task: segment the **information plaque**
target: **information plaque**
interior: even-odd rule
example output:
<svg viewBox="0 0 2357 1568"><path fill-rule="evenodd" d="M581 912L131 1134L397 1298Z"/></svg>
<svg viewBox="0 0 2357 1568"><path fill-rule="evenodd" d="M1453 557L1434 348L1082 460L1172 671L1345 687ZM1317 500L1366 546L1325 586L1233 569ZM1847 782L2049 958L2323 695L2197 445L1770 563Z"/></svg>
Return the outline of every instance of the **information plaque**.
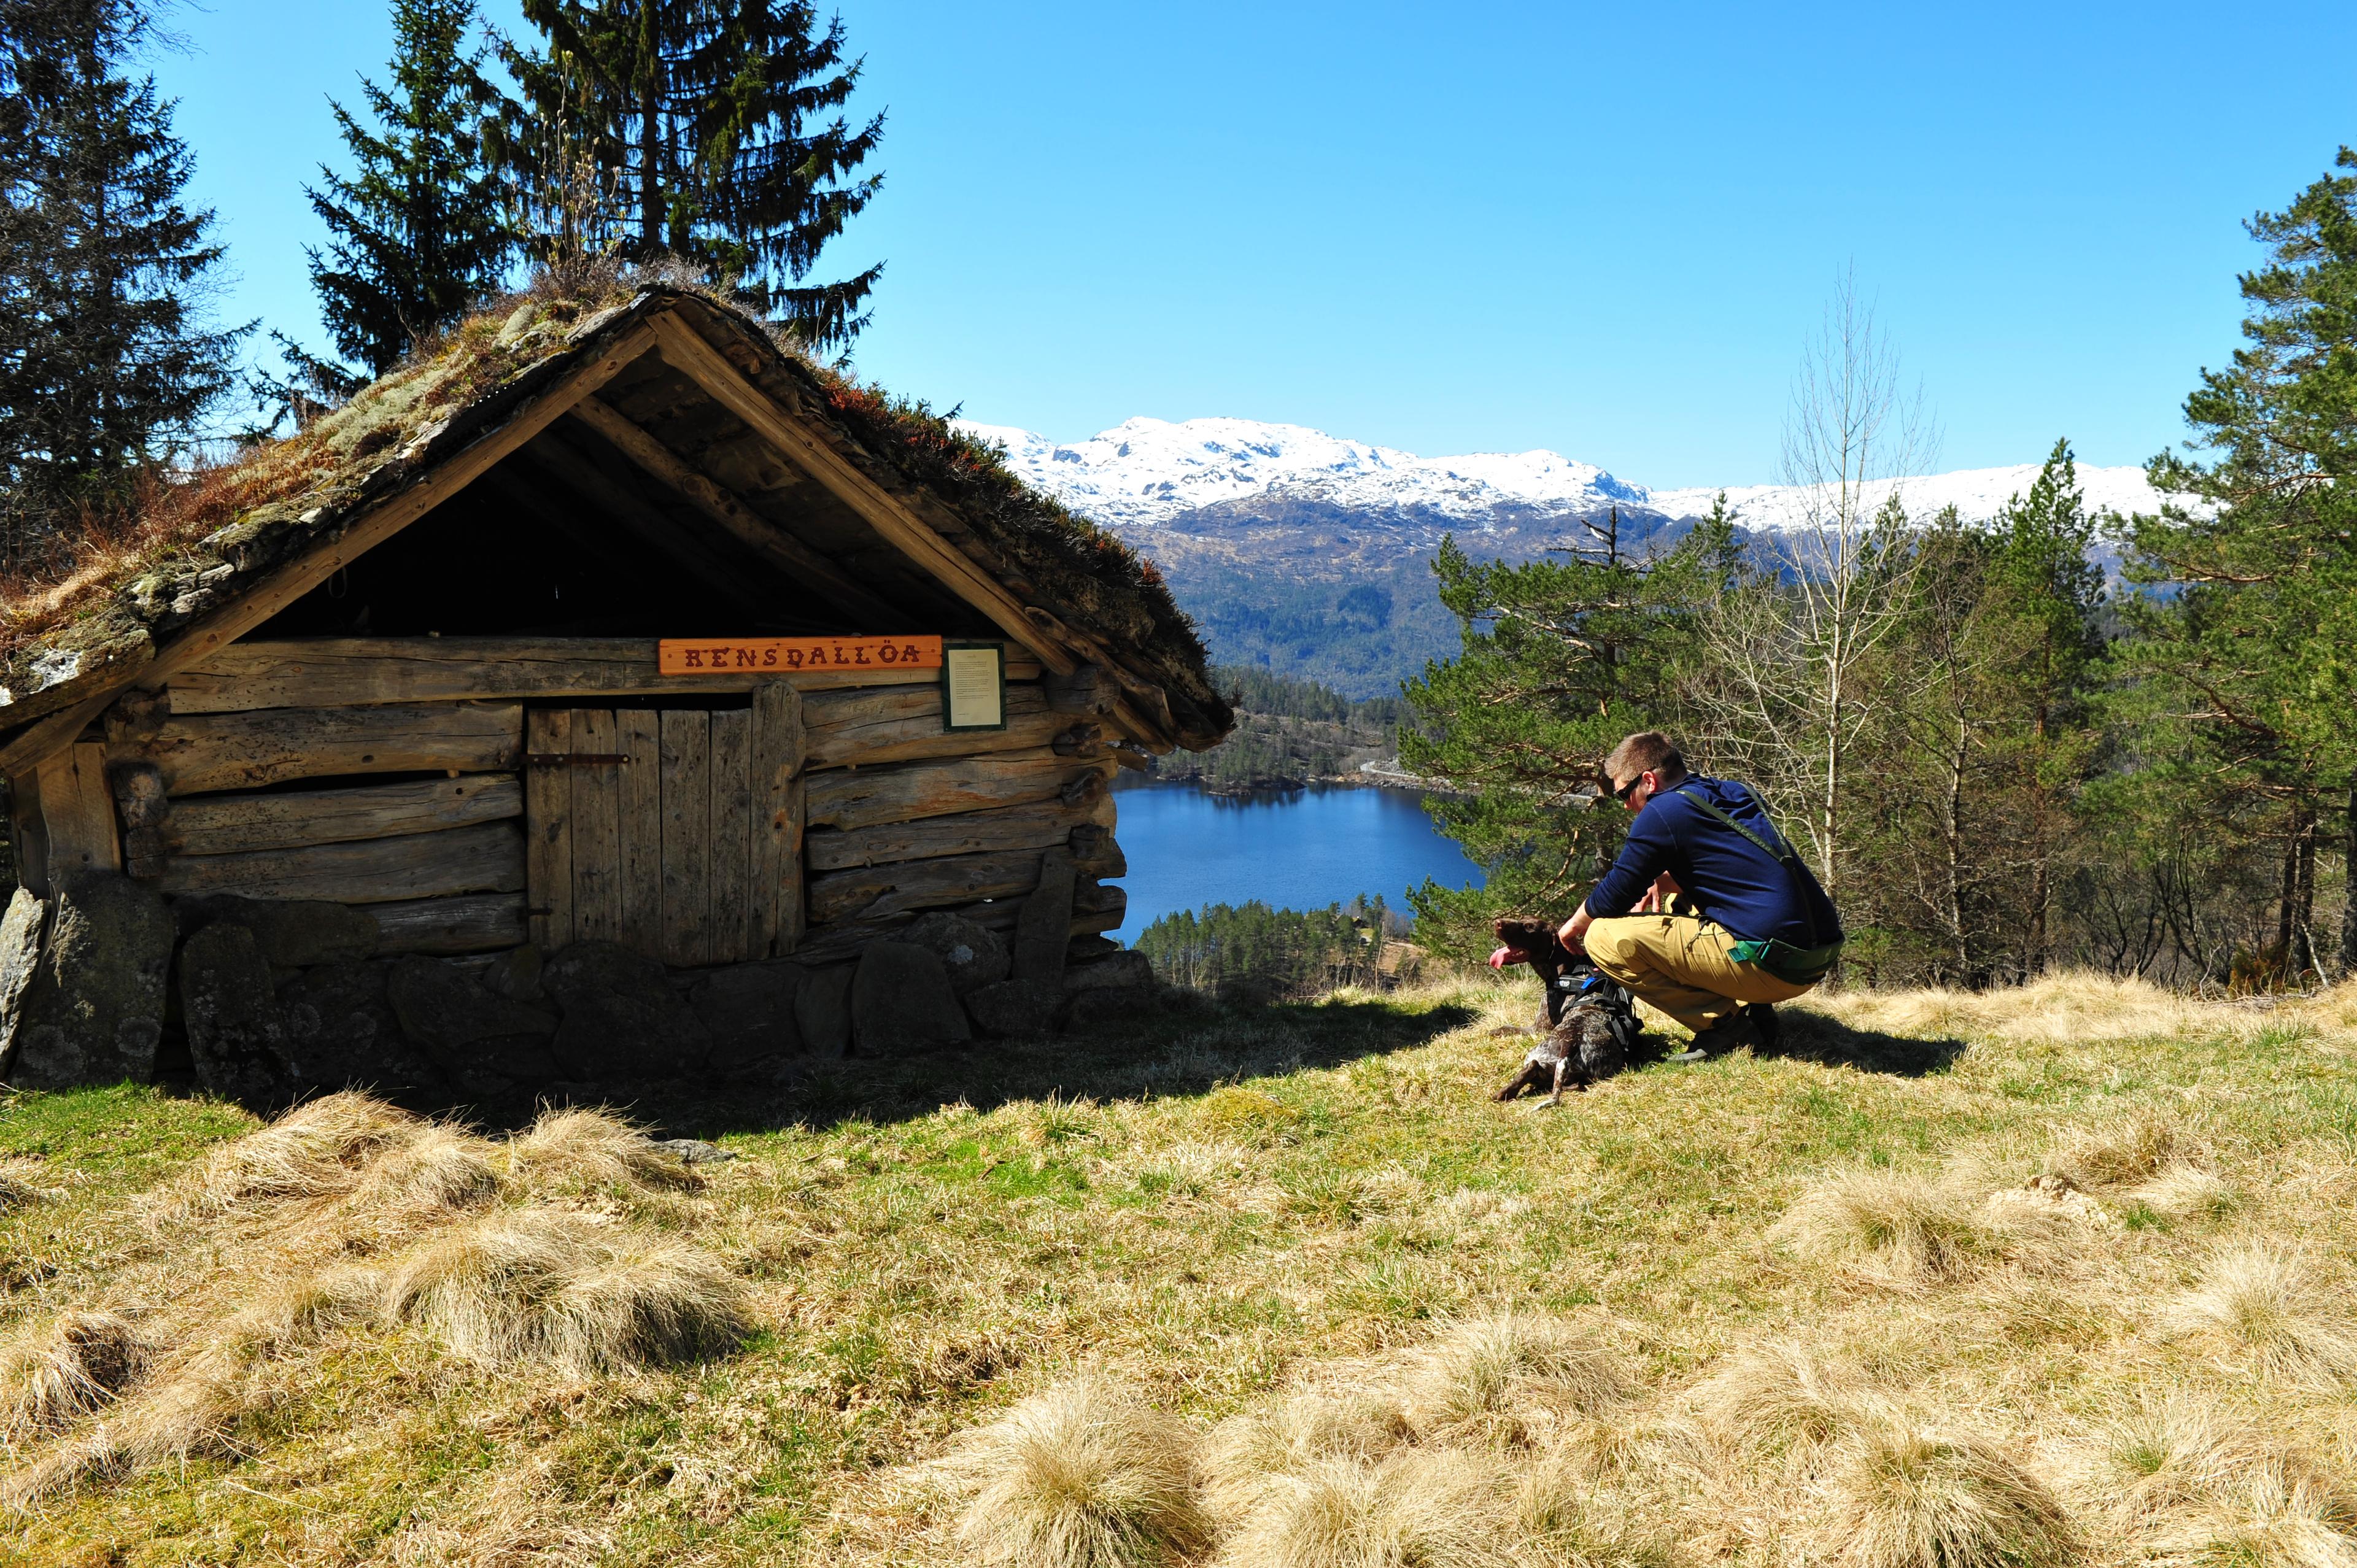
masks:
<svg viewBox="0 0 2357 1568"><path fill-rule="evenodd" d="M951 731L1002 730L1006 728L1005 675L1004 648L1002 644L949 642L943 645L942 680L944 727Z"/></svg>

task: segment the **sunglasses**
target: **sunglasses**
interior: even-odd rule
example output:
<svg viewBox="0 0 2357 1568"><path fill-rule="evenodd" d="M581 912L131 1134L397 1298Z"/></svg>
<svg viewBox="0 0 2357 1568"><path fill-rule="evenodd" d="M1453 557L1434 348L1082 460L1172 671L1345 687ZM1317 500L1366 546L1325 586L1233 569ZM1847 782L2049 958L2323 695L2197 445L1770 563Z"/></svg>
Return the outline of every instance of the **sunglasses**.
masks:
<svg viewBox="0 0 2357 1568"><path fill-rule="evenodd" d="M1626 804L1631 795L1644 780L1641 773L1613 790L1614 799L1620 803Z"/></svg>

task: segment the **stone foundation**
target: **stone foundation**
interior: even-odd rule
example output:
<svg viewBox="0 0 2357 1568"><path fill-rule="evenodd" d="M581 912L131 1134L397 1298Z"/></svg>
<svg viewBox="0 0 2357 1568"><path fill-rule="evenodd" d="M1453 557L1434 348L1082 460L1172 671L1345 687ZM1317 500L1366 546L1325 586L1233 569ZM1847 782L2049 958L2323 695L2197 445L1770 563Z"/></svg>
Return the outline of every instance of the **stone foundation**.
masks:
<svg viewBox="0 0 2357 1568"><path fill-rule="evenodd" d="M1017 931L1014 942L955 915L929 915L848 959L780 959L678 972L613 942L579 942L547 955L532 946L464 958L372 955L370 922L344 906L217 897L167 900L147 886L108 872L80 874L45 902L19 889L0 923L0 1077L22 1089L149 1080L181 1058L204 1090L257 1107L354 1086L406 1097L481 1101L583 1083L758 1084L780 1081L809 1063L846 1057L880 1058L954 1047L978 1036L1042 1035L1068 1023L1089 1027L1150 1003L1155 979L1144 957L1090 936L1057 947L1043 938L1070 914L1044 908Z"/></svg>

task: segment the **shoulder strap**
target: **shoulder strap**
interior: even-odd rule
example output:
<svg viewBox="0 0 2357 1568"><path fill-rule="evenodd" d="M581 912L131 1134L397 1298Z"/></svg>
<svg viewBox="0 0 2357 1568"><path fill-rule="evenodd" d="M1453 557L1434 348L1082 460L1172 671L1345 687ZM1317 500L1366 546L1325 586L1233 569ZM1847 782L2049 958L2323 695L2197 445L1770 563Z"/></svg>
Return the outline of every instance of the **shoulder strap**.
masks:
<svg viewBox="0 0 2357 1568"><path fill-rule="evenodd" d="M1770 832L1777 835L1777 842L1772 843L1746 827L1723 810L1698 794L1689 794L1682 784L1670 792L1680 796L1767 853L1781 861L1798 863L1798 857L1770 823Z"/></svg>
<svg viewBox="0 0 2357 1568"><path fill-rule="evenodd" d="M1770 820L1769 832L1775 836L1775 843L1764 839L1701 795L1688 792L1683 784L1671 790L1788 866L1790 872L1804 869L1797 854ZM1794 876L1792 885L1809 930L1812 946L1818 945L1819 930L1807 888ZM1767 814L1761 807L1763 820Z"/></svg>

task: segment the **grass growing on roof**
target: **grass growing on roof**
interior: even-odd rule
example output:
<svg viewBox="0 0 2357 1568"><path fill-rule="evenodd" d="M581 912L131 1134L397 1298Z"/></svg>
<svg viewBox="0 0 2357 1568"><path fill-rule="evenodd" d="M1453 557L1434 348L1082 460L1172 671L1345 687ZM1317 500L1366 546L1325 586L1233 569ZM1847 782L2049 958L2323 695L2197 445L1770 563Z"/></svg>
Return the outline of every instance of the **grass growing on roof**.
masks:
<svg viewBox="0 0 2357 1568"><path fill-rule="evenodd" d="M496 1136L339 1104L271 1137L237 1112L126 1090L19 1098L0 1113L0 1162L47 1197L0 1215L9 1420L0 1561L221 1563L972 1563L986 1560L1263 1565L1668 1562L2341 1563L2357 1552L2351 1261L2357 1232L2357 992L2258 1010L2066 977L2017 993L1852 995L1788 1015L1785 1055L1643 1069L1546 1112L1485 1099L1523 1044L1490 1031L1528 1016L1528 986L1466 985L1156 1020L1098 1039L820 1068L788 1102L647 1101ZM738 1160L674 1171L647 1129L722 1140Z"/></svg>

